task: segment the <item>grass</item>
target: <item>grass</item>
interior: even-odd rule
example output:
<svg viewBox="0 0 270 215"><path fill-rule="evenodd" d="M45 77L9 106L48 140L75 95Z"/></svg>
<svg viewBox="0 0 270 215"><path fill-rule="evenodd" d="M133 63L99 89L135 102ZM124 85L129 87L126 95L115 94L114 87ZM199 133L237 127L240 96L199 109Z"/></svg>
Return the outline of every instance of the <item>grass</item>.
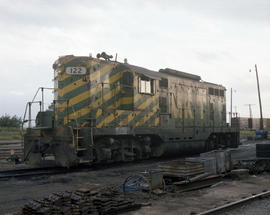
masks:
<svg viewBox="0 0 270 215"><path fill-rule="evenodd" d="M243 139L248 139L246 138L251 137L255 136L255 131L253 130L254 131L250 130L241 130L240 133L240 138Z"/></svg>
<svg viewBox="0 0 270 215"><path fill-rule="evenodd" d="M10 127L0 127L0 140L16 140L14 139L18 140L22 138L21 133L21 132L20 128Z"/></svg>
<svg viewBox="0 0 270 215"><path fill-rule="evenodd" d="M250 137L254 138L256 134L255 131L256 130L241 130L240 133L240 138L243 139L248 139ZM270 132L268 129L268 134Z"/></svg>

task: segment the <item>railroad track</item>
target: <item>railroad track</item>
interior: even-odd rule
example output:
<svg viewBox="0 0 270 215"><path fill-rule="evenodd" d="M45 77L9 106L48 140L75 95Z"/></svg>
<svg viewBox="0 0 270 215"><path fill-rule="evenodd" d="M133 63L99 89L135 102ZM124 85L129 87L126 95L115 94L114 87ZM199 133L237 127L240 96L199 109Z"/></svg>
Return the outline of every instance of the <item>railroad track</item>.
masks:
<svg viewBox="0 0 270 215"><path fill-rule="evenodd" d="M270 191L264 191L264 192L239 200L223 205L209 210L198 213L195 215L212 215L216 214L216 215L220 214L224 214L224 213L236 208L238 208L243 205L249 202L260 199L268 197L270 197Z"/></svg>
<svg viewBox="0 0 270 215"><path fill-rule="evenodd" d="M144 164L144 161L136 161L132 162L127 162L123 163L123 162L112 163L89 165L91 164L82 164L76 167L68 168L62 167L58 167L52 166L54 167L33 168L12 169L0 171L0 180L8 180L12 178L20 179L25 178L27 178L50 175L65 174L77 172L98 171L115 167L123 167L123 165L127 167L130 165ZM151 163L149 164L156 162L155 160L147 160L146 163Z"/></svg>
<svg viewBox="0 0 270 215"><path fill-rule="evenodd" d="M69 168L52 166L53 167L32 168L12 169L0 171L0 180L8 180L12 178L20 179L23 178L27 178L50 175L65 174L77 172L98 171L102 171L106 169L123 167L125 168L129 168L130 166L137 165L149 165L153 164L155 165L159 162L161 162L175 160L175 158L171 159L160 159L154 158L152 159L146 160L142 160L126 162L117 162L107 163L91 164L83 163L76 167ZM183 158L179 158L179 160L183 160Z"/></svg>
<svg viewBox="0 0 270 215"><path fill-rule="evenodd" d="M64 168L57 168L53 167L55 168L32 168L20 169L10 170L0 171L0 180L8 180L12 178L25 178L41 176L48 175L65 174L72 171L69 170Z"/></svg>

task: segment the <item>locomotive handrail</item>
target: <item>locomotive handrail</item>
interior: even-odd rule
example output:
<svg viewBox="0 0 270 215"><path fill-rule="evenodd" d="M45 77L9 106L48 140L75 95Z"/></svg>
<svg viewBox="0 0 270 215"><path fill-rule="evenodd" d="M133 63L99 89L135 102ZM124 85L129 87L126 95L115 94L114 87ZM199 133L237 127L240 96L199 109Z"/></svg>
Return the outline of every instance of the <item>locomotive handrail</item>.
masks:
<svg viewBox="0 0 270 215"><path fill-rule="evenodd" d="M71 106L72 111L74 116L74 118L76 125L76 148L77 152L79 148L79 132L78 128L79 130L78 123L75 111L73 106ZM74 140L74 135L73 138Z"/></svg>
<svg viewBox="0 0 270 215"><path fill-rule="evenodd" d="M69 130L70 129L72 136L72 146L75 147L74 139L74 135L73 131L72 126L68 126Z"/></svg>
<svg viewBox="0 0 270 215"><path fill-rule="evenodd" d="M28 128L31 127L31 121L34 121L34 119L32 119L31 114L31 105L35 103L39 103L40 105L40 111L41 109L41 103L43 102L39 101L32 102L34 101L30 102L27 102L24 115L21 127L22 127L23 130L23 126L25 122L29 122L29 124ZM27 109L29 113L28 120L24 119L26 118L27 111Z"/></svg>
<svg viewBox="0 0 270 215"><path fill-rule="evenodd" d="M44 89L50 90L54 90L54 88L44 87L39 87L36 92L31 102L27 102L25 109L25 110L22 123L21 126L21 128L22 130L25 122L29 122L29 126L28 126L30 129L31 125L31 121L33 121L33 119L31 119L31 105L34 103L39 103L40 105L40 111L44 111ZM41 101L35 101L36 97L37 97L38 93L41 89L42 93L42 97ZM28 120L26 120L26 116L28 110L29 114Z"/></svg>
<svg viewBox="0 0 270 215"><path fill-rule="evenodd" d="M42 92L42 102L41 100L42 104L41 102L42 107L41 110L44 111L44 89L53 90L54 90L54 88L44 87L39 87L34 96L32 100L33 103L35 99L38 94L39 90L43 91Z"/></svg>

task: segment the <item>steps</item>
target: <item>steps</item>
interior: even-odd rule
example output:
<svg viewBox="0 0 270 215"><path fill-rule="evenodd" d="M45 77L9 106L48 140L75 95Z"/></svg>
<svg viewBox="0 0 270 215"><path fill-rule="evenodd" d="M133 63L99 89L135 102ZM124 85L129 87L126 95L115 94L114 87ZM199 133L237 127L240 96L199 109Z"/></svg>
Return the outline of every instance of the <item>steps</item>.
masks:
<svg viewBox="0 0 270 215"><path fill-rule="evenodd" d="M75 128L73 129L75 141L76 150L77 152L81 151L85 151L88 149L84 147L83 144L84 138L83 136L79 136L81 135L80 132L81 134L80 130L81 132L80 128Z"/></svg>

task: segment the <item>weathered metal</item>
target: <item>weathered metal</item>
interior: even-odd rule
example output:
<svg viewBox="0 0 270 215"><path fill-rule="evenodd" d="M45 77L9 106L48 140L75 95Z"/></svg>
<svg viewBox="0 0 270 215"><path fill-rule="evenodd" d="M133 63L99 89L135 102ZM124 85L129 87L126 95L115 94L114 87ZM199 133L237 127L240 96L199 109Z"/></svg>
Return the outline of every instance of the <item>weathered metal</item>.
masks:
<svg viewBox="0 0 270 215"><path fill-rule="evenodd" d="M28 129L24 139L25 145L25 155L28 160L36 160L44 159L47 155L54 156L60 165L69 166L82 162L124 161L155 157L197 153L214 149L219 146L232 147L237 147L239 140L239 131L235 128L228 127L226 121L226 90L223 86L201 81L199 76L168 69L157 72L129 64L89 57L79 57L68 55L59 58L53 65L55 75L54 80L55 89L52 110L43 111L37 116L38 128Z"/></svg>

